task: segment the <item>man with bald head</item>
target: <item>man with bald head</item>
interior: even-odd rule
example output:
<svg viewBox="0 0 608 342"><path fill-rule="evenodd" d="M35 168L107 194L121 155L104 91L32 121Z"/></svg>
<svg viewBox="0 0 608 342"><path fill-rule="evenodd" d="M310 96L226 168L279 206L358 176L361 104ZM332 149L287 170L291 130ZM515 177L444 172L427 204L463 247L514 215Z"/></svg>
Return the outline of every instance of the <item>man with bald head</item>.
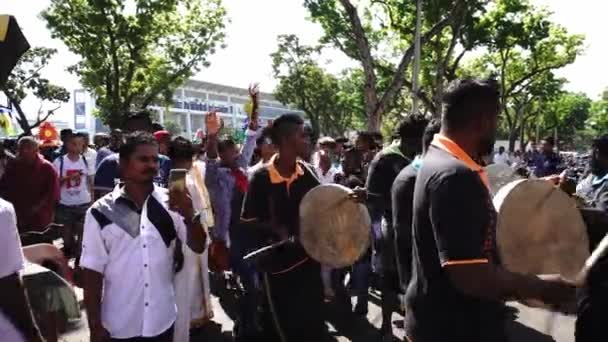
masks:
<svg viewBox="0 0 608 342"><path fill-rule="evenodd" d="M53 221L54 208L59 196L59 187L57 174L51 163L45 160L39 153L37 140L30 136L24 136L18 142L18 150L16 158L7 164L6 171L0 183L0 193L4 199L12 203L16 212L19 232L32 231L41 231Z"/></svg>

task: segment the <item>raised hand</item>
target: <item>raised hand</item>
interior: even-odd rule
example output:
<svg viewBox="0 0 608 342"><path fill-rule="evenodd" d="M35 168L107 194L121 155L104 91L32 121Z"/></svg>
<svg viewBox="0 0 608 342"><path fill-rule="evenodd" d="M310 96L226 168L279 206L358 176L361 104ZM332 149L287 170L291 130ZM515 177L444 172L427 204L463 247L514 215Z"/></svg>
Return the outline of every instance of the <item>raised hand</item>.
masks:
<svg viewBox="0 0 608 342"><path fill-rule="evenodd" d="M217 135L220 130L222 126L222 119L218 116L216 112L210 112L205 115L205 122L207 130L207 134L210 135Z"/></svg>
<svg viewBox="0 0 608 342"><path fill-rule="evenodd" d="M257 130L258 126L258 121L259 99L259 83L255 83L249 86L249 94L251 98L252 104L251 113L249 123L249 129L253 130Z"/></svg>

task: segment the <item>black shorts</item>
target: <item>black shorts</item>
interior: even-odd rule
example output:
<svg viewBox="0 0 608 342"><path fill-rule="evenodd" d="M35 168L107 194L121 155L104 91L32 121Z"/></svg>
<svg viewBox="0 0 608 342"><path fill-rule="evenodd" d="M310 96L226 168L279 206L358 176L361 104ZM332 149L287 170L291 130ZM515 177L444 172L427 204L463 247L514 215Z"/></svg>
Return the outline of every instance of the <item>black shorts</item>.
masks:
<svg viewBox="0 0 608 342"><path fill-rule="evenodd" d="M85 214L89 207L89 204L80 205L72 206L68 206L61 204L56 205L55 217L55 221L57 224L68 225L74 225L83 226Z"/></svg>

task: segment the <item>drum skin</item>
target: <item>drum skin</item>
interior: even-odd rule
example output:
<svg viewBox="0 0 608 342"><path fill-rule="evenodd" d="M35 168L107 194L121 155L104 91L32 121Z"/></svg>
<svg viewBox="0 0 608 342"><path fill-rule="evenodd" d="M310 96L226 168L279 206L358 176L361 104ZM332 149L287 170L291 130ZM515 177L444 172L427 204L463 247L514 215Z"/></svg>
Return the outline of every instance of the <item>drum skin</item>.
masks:
<svg viewBox="0 0 608 342"><path fill-rule="evenodd" d="M503 164L491 164L484 168L489 178L488 179L490 184L490 191L493 196L504 186L509 183L516 180L522 179L522 177L517 174L514 169L507 165Z"/></svg>
<svg viewBox="0 0 608 342"><path fill-rule="evenodd" d="M348 199L351 190L343 186L335 184L327 184L315 187L306 194L300 203L300 242L310 257L325 265L338 268L352 265L365 253L369 246L371 222L367 208L363 205Z"/></svg>
<svg viewBox="0 0 608 342"><path fill-rule="evenodd" d="M502 264L507 269L514 272L526 274L560 274L567 279L574 279L583 266L590 254L588 236L586 226L574 200L561 190L545 180L527 180L523 179L512 182L501 188L494 197L494 205L498 212L497 231L497 245Z"/></svg>

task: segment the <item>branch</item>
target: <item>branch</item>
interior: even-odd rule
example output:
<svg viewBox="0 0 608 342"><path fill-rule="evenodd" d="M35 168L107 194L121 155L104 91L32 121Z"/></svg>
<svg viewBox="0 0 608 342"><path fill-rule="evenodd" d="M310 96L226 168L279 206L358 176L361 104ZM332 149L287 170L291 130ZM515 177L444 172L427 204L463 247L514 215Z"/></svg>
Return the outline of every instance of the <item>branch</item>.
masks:
<svg viewBox="0 0 608 342"><path fill-rule="evenodd" d="M23 86L27 83L26 82L34 78L34 75L38 74L46 65L42 65L44 66L40 66L39 68L32 72L30 76L26 78L22 81L20 83L18 87L25 87Z"/></svg>
<svg viewBox="0 0 608 342"><path fill-rule="evenodd" d="M55 111L61 107L61 105L59 105L55 108L50 110L48 110L46 115L41 119L40 118L39 113L36 122L31 125L30 124L30 128L34 128L38 127L41 123L47 120Z"/></svg>
<svg viewBox="0 0 608 342"><path fill-rule="evenodd" d="M365 76L364 93L365 102L367 108L377 107L378 98L376 87L376 77L374 67L374 61L371 53L371 49L356 8L349 0L340 0L340 1L346 12L352 27L359 56L358 56L363 68ZM367 112L368 116L374 114Z"/></svg>
<svg viewBox="0 0 608 342"><path fill-rule="evenodd" d="M419 99L424 103L425 107L426 107L433 113L435 113L436 109L436 108L432 100L420 89L417 93L413 93L413 86L412 82L408 81L409 80L404 79L404 86L411 92Z"/></svg>
<svg viewBox="0 0 608 342"><path fill-rule="evenodd" d="M115 108L115 104L119 103L120 96L120 92L119 75L120 74L119 61L114 33L111 26L109 22L110 19L105 11L102 7L102 13L108 21L106 24L106 32L108 35L110 47L110 52L112 60L112 64L114 76L112 80L114 88L111 95L115 98L113 102ZM110 93L107 94L110 95Z"/></svg>
<svg viewBox="0 0 608 342"><path fill-rule="evenodd" d="M19 102L13 97L10 94L6 89L2 89L5 95L8 99L11 105L17 110L18 116L17 120L20 126L23 130L26 135L31 135L31 129L27 121L27 118L21 107Z"/></svg>
<svg viewBox="0 0 608 342"><path fill-rule="evenodd" d="M459 65L461 60L464 56L468 50L464 49L463 50L456 58L453 64L448 68L446 68L445 75L447 80L450 81L455 79L456 77L455 78L456 69L457 69Z"/></svg>
<svg viewBox="0 0 608 342"><path fill-rule="evenodd" d="M509 94L515 90L515 88L519 86L533 77L542 73L553 69L558 69L568 64L566 63L556 63L558 64L550 65L546 66L542 68L535 69L526 74L519 79L510 86L507 93Z"/></svg>
<svg viewBox="0 0 608 342"><path fill-rule="evenodd" d="M405 78L405 70L409 64L413 56L414 50L414 45L412 44L405 52L397 68L394 78L376 107L375 113L382 113L393 99L404 84ZM420 44L421 46L427 42L433 37L438 34L447 26L451 23L462 8L465 2L464 0L460 0L455 6L450 16L438 22L428 31L420 37Z"/></svg>
<svg viewBox="0 0 608 342"><path fill-rule="evenodd" d="M198 63L201 58L205 55L204 52L199 52L201 53L195 56L187 63L180 69L178 70L164 82L157 86L156 89L152 90L147 97L143 100L141 105L142 109L147 107L157 96L161 92L167 87L177 80L178 78L182 76L188 72ZM208 45L209 41L213 38L212 32L205 43L200 45ZM202 32L196 37L199 38L202 36Z"/></svg>

